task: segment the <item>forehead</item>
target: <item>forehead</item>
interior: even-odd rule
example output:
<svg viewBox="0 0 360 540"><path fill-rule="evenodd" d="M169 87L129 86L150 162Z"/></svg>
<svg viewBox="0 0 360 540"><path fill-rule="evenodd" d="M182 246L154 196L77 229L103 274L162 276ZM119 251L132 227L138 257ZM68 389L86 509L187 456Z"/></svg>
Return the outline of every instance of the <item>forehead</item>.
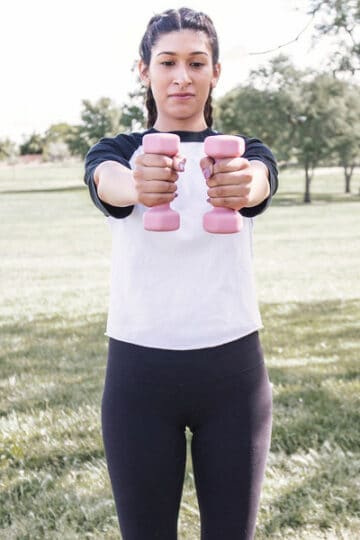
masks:
<svg viewBox="0 0 360 540"><path fill-rule="evenodd" d="M159 54L162 52L172 52L178 54L190 54L194 52L205 52L211 55L211 48L207 34L205 32L188 29L181 29L183 30L168 32L170 33L161 34L152 49L152 56Z"/></svg>

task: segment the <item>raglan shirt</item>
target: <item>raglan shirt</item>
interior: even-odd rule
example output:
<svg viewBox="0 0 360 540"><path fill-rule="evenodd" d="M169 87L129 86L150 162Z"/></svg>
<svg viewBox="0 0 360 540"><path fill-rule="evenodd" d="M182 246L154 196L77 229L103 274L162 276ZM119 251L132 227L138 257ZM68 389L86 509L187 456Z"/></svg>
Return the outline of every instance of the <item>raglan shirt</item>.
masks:
<svg viewBox="0 0 360 540"><path fill-rule="evenodd" d="M200 167L200 160L204 155L204 141L207 136L221 134L209 128L200 132L172 131L180 137L180 154L186 157L185 171L179 174L177 185L178 196L171 204L171 208L180 213L180 228L175 231L147 231L143 225L143 214L148 208L140 203L125 207L116 207L99 200L94 179L94 171L101 162L109 160L116 161L131 169L136 156L142 153L142 138L147 133L158 133L155 128L149 130L103 138L90 149L85 158L85 182L95 205L106 216L112 236L109 309L105 334L112 338L147 347L183 350L217 346L235 340L261 328L262 322L257 301L252 258L252 235L254 218L268 207L278 185L276 161L271 151L258 139L242 136L245 141L245 159L262 161L269 170L270 196L258 206L238 210L243 217L243 226L241 232L228 234L216 234L205 231L202 224L203 215L214 207L207 201L207 185Z"/></svg>

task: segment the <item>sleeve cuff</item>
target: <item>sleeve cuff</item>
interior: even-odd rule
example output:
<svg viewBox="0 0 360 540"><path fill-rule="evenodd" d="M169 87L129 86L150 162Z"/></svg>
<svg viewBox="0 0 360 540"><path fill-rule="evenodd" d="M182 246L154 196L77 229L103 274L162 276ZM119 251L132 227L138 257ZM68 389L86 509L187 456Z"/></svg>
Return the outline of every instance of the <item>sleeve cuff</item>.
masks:
<svg viewBox="0 0 360 540"><path fill-rule="evenodd" d="M278 186L277 174L269 164L264 160L260 158L255 158L263 163L267 166L269 173L270 195L260 203L253 207L244 207L239 210L240 214L245 217L252 218L264 212L271 204L272 198L276 191Z"/></svg>

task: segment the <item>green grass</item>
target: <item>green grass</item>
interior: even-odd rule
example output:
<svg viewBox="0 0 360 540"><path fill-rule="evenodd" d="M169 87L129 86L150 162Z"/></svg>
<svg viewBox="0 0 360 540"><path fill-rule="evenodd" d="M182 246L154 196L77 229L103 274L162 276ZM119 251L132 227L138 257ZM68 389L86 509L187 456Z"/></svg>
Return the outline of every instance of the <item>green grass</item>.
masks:
<svg viewBox="0 0 360 540"><path fill-rule="evenodd" d="M108 296L110 237L106 222L93 206L82 183L82 164L70 163L66 166L0 167L0 199L2 222L0 241L0 288L2 300L0 310L0 539L120 539L101 438L100 405L106 362L106 339L104 334ZM258 519L257 539L359 539L360 521L359 483L360 473L360 416L359 339L360 291L357 271L360 267L360 173L353 179L352 196L343 195L342 170L319 171L313 182L313 204L302 205L303 174L297 170L281 174L281 186L271 209L256 220L254 250L258 293L264 324L262 338L274 394L274 412L272 444ZM200 536L200 525L189 449L179 521L179 540L197 540ZM187 430L188 445L192 434Z"/></svg>

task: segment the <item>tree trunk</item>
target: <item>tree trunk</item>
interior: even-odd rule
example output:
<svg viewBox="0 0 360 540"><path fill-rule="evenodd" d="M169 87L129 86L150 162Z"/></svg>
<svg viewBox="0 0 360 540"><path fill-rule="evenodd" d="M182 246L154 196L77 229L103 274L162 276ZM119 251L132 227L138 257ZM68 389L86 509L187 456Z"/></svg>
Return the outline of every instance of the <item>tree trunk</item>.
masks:
<svg viewBox="0 0 360 540"><path fill-rule="evenodd" d="M351 180L354 168L354 165L352 165L348 167L346 166L344 166L345 186L345 192L346 194L351 193Z"/></svg>
<svg viewBox="0 0 360 540"><path fill-rule="evenodd" d="M311 197L310 188L312 175L310 172L309 164L306 163L305 166L305 180L306 180L305 184L304 203L311 203Z"/></svg>

